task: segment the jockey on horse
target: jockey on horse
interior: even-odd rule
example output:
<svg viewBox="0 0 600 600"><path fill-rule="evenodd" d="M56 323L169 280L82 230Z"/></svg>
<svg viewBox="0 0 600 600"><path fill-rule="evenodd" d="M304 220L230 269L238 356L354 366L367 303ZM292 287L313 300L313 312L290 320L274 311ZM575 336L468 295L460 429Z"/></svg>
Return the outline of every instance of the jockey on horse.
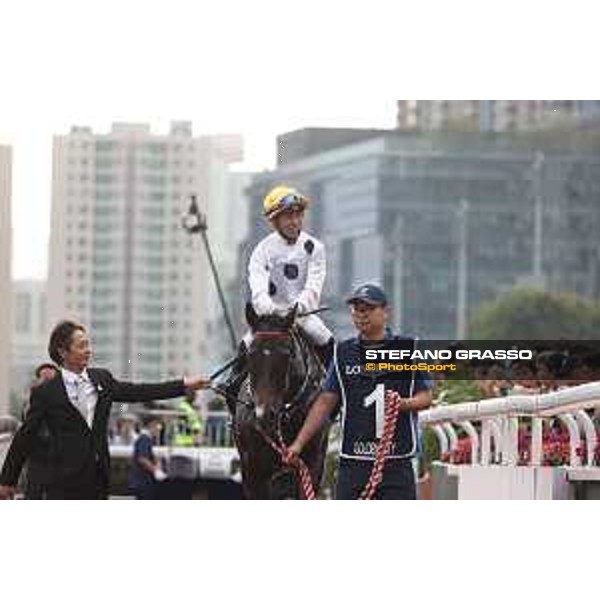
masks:
<svg viewBox="0 0 600 600"><path fill-rule="evenodd" d="M286 315L296 304L299 315L297 325L311 342L322 363L326 367L333 353L334 338L331 332L316 314L301 315L319 308L320 298L326 274L326 261L324 245L318 239L302 230L304 213L310 202L308 198L292 188L285 186L277 186L268 193L263 201L264 215L275 230L256 245L250 257L248 269L251 304L257 315ZM246 354L253 335L249 331L240 344L237 360L227 381L220 387L220 391L226 398L230 409L235 409L234 399L238 397L241 386L247 375Z"/></svg>

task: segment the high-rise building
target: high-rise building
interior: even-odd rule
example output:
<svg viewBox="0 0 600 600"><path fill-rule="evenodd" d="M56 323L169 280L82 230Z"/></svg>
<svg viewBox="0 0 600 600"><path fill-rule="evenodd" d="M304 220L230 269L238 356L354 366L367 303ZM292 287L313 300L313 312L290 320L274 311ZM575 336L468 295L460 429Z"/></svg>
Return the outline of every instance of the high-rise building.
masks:
<svg viewBox="0 0 600 600"><path fill-rule="evenodd" d="M600 118L600 101L580 100L561 101L551 100L398 100L397 105L397 128L403 131L493 131L497 132L529 130L539 128L578 123L583 124L590 120Z"/></svg>
<svg viewBox="0 0 600 600"><path fill-rule="evenodd" d="M279 166L294 162L312 155L322 153L328 150L362 141L382 135L386 130L378 129L340 128L303 128L277 136L277 146L276 161Z"/></svg>
<svg viewBox="0 0 600 600"><path fill-rule="evenodd" d="M193 137L191 123L175 121L167 135L154 135L147 124L115 123L109 134L96 134L89 128L74 127L69 135L55 136L53 158L53 196L48 297L50 327L61 318L74 317L90 327L97 362L111 368L120 377L149 380L200 370L203 363L203 344L210 276L205 252L198 236L190 236L182 227L182 214L188 210L190 194L197 194L201 211L209 213L215 169L226 169L229 163L242 160L242 137L235 135Z"/></svg>
<svg viewBox="0 0 600 600"><path fill-rule="evenodd" d="M583 134L568 140L536 134L519 135L449 132L433 135L392 131L382 136L307 156L255 177L248 190L250 236L246 248L250 249L269 229L260 214L260 199L269 187L282 181L299 188L314 200L306 214L306 228L321 238L327 250L328 270L322 304L334 310L322 314L340 338L353 332L344 298L358 282L379 281L389 292L395 325L431 339L446 339L464 336L467 323L484 301L494 300L520 282L535 282L554 292L572 292L588 298L600 298L600 258L596 236L600 225L600 166L596 143Z"/></svg>
<svg viewBox="0 0 600 600"><path fill-rule="evenodd" d="M12 162L11 148L6 146L0 146L0 300L2 307L0 311L0 415L8 414L10 384L9 380L10 366L11 331L11 316L10 303L11 295L11 242L12 238L11 203L11 184Z"/></svg>
<svg viewBox="0 0 600 600"><path fill-rule="evenodd" d="M18 280L13 282L13 338L11 358L11 387L12 395L19 401L25 399L36 367L42 363L50 361L47 349L49 334L46 318L46 282L33 280Z"/></svg>

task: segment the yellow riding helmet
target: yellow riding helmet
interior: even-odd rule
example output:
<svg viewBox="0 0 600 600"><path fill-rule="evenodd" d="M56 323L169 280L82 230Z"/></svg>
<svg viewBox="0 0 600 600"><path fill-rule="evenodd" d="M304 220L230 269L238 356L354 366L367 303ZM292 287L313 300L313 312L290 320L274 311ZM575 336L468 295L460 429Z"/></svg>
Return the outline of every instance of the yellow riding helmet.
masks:
<svg viewBox="0 0 600 600"><path fill-rule="evenodd" d="M286 210L297 208L305 209L309 203L309 199L293 188L286 186L277 186L270 191L265 197L263 202L264 214L267 218L272 219L282 212Z"/></svg>

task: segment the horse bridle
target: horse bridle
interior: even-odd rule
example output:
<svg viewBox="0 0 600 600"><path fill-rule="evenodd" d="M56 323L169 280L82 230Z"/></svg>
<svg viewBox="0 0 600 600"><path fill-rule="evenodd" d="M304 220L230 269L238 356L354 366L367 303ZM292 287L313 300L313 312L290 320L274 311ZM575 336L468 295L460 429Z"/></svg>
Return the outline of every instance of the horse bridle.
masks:
<svg viewBox="0 0 600 600"><path fill-rule="evenodd" d="M292 400L283 405L283 411L279 411L278 416L278 428L280 424L281 417L286 415L294 408L305 393L310 380L310 370L307 357L307 350L301 336L291 330L283 331L278 330L274 331L266 330L253 333L255 340L275 340L280 339L287 340L291 340L290 349L290 361L289 359L286 375L286 388L289 384L295 356L295 347L294 340L297 340L299 346L306 351L300 351L300 357L302 358L305 376L302 383ZM254 396L254 390L250 387L251 396ZM251 387L251 375L248 380Z"/></svg>
<svg viewBox="0 0 600 600"><path fill-rule="evenodd" d="M277 411L276 415L275 430L274 440L256 419L254 425L255 429L261 434L264 439L283 460L283 456L282 452L285 447L285 443L283 433L283 423L284 419L289 419L293 410L302 406L299 401L305 394L311 378L311 371L308 362L308 353L310 350L306 347L306 343L302 336L293 331L263 331L255 332L255 340L268 339L291 339L291 344L290 359L288 365L286 376L286 388L290 379L294 361L295 339L300 349L300 355L302 358L304 370L304 379L298 390L291 401L283 404L283 408ZM255 393L251 386L251 378L249 375L248 382L250 397L254 397ZM306 468L304 465L304 474L303 478L306 479ZM253 408L256 406L251 403Z"/></svg>

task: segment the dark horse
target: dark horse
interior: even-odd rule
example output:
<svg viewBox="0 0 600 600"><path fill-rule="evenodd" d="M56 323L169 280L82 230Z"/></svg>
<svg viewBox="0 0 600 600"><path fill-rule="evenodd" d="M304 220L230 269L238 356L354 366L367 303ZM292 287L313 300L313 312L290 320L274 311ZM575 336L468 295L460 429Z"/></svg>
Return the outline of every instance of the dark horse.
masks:
<svg viewBox="0 0 600 600"><path fill-rule="evenodd" d="M323 375L323 367L304 336L295 325L296 308L285 317L275 316L258 317L252 307L248 306L245 315L255 337L248 348L248 377L237 402L234 419L234 436L241 460L244 495L249 499L303 498L297 471L284 464L281 457L269 443L267 438L287 446L292 442L302 425L319 388ZM328 431L326 427L306 448L301 456L309 470L316 493L323 473Z"/></svg>

